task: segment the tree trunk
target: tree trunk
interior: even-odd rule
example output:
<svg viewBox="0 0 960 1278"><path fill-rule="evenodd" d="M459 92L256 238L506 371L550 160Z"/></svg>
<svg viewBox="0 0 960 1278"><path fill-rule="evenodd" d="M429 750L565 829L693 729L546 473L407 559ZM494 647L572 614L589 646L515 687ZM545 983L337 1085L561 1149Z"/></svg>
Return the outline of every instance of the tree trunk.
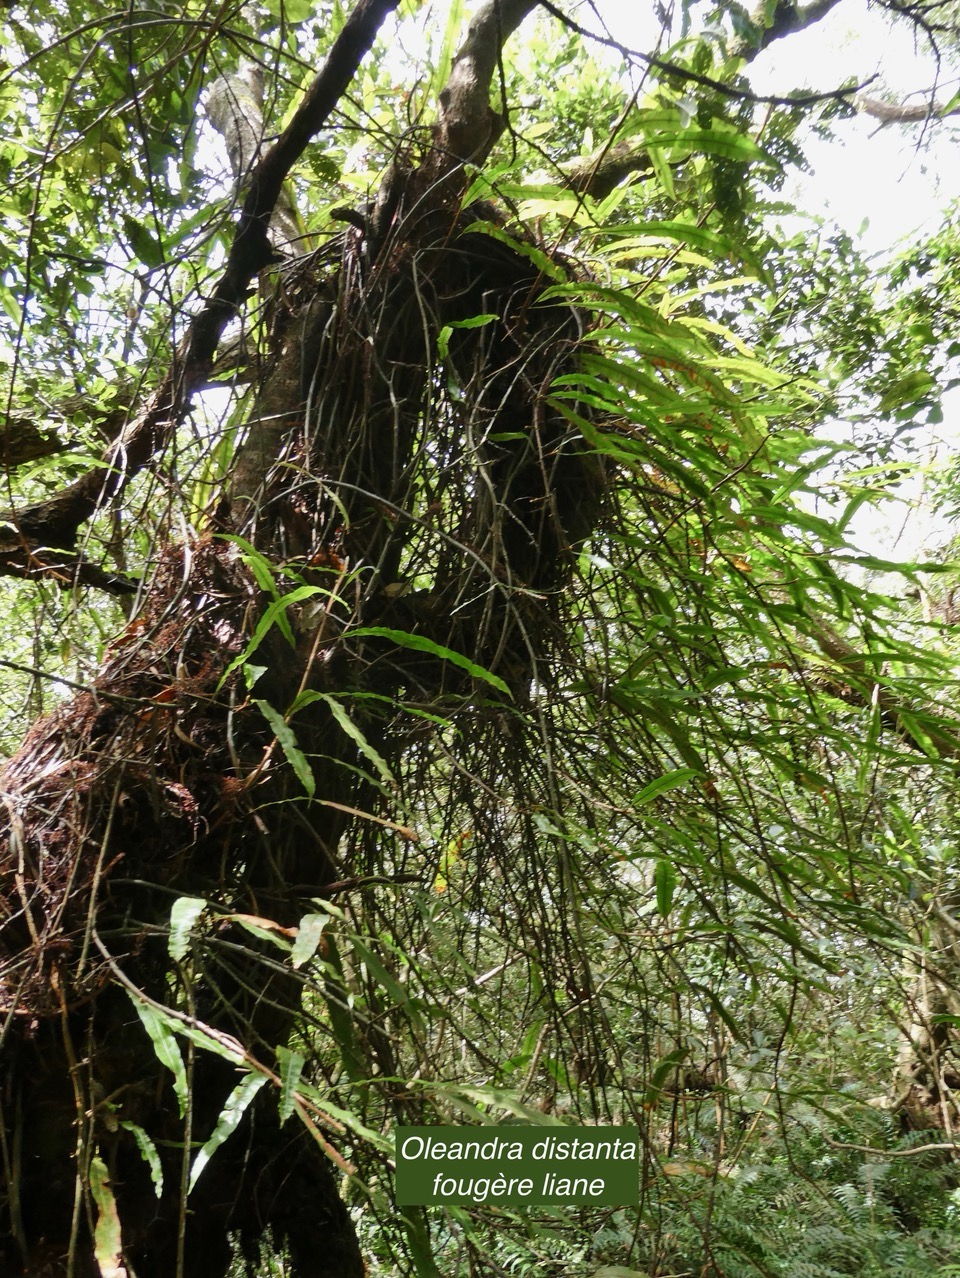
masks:
<svg viewBox="0 0 960 1278"><path fill-rule="evenodd" d="M362 1275L362 1258L327 1155L300 1120L279 1123L275 1088L264 1087L186 1198L186 1171L195 1148L208 1139L243 1070L270 1074L300 1012L303 977L244 929L252 915L264 926L292 929L330 885L372 868L345 859L350 823L396 817L394 789L368 774L372 758L386 775L407 749L423 749L430 722L477 714L526 700L553 643L555 602L570 574L571 548L596 522L604 478L547 396L554 377L571 364L582 335L581 317L567 304L539 300L548 284L533 243L513 243L492 208L459 208L466 179L457 155L483 155L496 124L454 94L447 100L449 130L418 166L396 165L375 208L326 248L283 265L256 408L214 527L197 542L168 549L148 602L113 644L94 686L37 724L2 777L9 857L2 869L5 1037L2 1065L5 1268L35 1276L105 1274L105 1228L116 1209L123 1237L113 1270L146 1278L226 1276L236 1244L255 1268L263 1247L286 1250L297 1278ZM187 949L170 943L171 906L181 897L203 899L208 922ZM182 1047L190 1090L181 1115L166 1047ZM453 86L480 42L476 19L450 79ZM158 1197L141 1147L152 1141L164 1177ZM526 8L496 28L502 39ZM203 1047L227 1042L226 1058Z"/></svg>
<svg viewBox="0 0 960 1278"><path fill-rule="evenodd" d="M942 891L933 898L924 918L918 922L917 951L906 963L903 976L905 997L899 1056L894 1079L893 1109L908 1130L940 1129L949 1140L955 1140L960 1123L960 1059L955 1030L960 1010L957 979L960 974L960 926L955 915L960 898L956 892Z"/></svg>

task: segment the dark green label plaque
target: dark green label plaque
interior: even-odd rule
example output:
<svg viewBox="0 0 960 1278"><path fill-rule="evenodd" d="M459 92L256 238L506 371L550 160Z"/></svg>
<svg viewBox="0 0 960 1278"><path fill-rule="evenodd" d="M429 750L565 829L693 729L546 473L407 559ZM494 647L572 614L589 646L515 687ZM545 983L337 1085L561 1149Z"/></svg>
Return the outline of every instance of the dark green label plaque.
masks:
<svg viewBox="0 0 960 1278"><path fill-rule="evenodd" d="M561 1204L607 1206L633 1205L639 1202L639 1133L637 1127L551 1127L510 1125L493 1127L464 1126L402 1127L396 1130L396 1197L399 1205L476 1204Z"/></svg>

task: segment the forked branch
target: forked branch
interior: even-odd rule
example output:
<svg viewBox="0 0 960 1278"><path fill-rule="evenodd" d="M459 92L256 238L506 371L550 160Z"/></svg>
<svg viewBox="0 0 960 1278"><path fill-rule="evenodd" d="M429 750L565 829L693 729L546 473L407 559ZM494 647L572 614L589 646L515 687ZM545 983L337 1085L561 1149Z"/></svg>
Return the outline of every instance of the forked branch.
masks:
<svg viewBox="0 0 960 1278"><path fill-rule="evenodd" d="M287 175L331 114L350 83L387 15L396 8L400 0L358 0L288 127L258 163L252 175L224 272L210 297L191 323L161 384L105 455L106 470L98 467L50 499L2 515L10 528L0 534L0 551L13 552L43 545L66 549L74 548L78 528L104 503L120 495L130 480L168 440L184 419L194 396L209 373L222 334L245 300L253 277L275 258L266 233Z"/></svg>

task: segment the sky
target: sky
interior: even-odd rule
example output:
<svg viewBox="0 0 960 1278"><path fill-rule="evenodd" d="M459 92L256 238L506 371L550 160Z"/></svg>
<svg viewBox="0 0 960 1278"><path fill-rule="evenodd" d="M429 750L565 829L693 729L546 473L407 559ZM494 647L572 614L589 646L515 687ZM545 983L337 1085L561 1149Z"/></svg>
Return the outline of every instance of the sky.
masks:
<svg viewBox="0 0 960 1278"><path fill-rule="evenodd" d="M944 207L960 197L957 131L952 124L883 125L865 113L835 123L833 141L810 136L803 144L812 171L793 175L784 190L783 197L801 209L814 210L852 234L866 253L882 257L940 225ZM841 0L834 10L811 28L773 43L751 65L747 74L755 93L783 95L795 89L822 92L839 87L854 76L860 84L876 77L866 91L870 96L912 103L924 100L934 85L938 102L947 102L959 89L956 69L938 68L928 49L916 44L906 24L892 24L878 8L869 9L865 0ZM926 558L956 535L956 527L923 502L924 476L920 471L901 482L896 498L881 507L863 507L850 531L853 541L875 554L897 560ZM649 51L656 41L660 25L651 3L640 4L622 0L593 0L611 35L629 47ZM943 424L930 432L923 455L926 465L960 450L960 393L945 397ZM580 21L591 26L585 8ZM919 502L924 516L916 517Z"/></svg>
<svg viewBox="0 0 960 1278"><path fill-rule="evenodd" d="M853 235L860 233L863 246L870 252L885 249L927 225L936 225L943 205L960 196L960 174L955 133L951 127L882 126L872 117L862 115L836 124L836 141L810 140L806 149L814 172L797 176L787 197L795 195L799 207L822 209ZM905 24L893 24L863 0L841 0L834 10L811 28L773 43L751 64L748 74L755 93L783 95L795 89L822 92L837 88L854 75L861 84L876 75L868 93L881 98L886 90L898 100L917 102L937 79L936 64L927 51L916 46ZM593 0L612 36L629 47L649 51L656 41L660 25L651 4L627 0ZM950 99L959 87L956 72L942 71L937 98L941 103ZM580 15L584 25L591 26L591 16L585 7Z"/></svg>

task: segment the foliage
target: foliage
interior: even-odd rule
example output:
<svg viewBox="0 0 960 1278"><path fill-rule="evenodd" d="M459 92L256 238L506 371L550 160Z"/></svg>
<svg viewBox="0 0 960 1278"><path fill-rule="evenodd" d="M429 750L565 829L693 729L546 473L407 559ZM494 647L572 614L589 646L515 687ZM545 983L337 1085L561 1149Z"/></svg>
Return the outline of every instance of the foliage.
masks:
<svg viewBox="0 0 960 1278"><path fill-rule="evenodd" d="M858 548L859 511L881 507L955 385L955 221L877 270L846 235L778 204L786 164L801 163L798 104L754 101L733 36L761 40L755 19L729 5L728 30L683 28L635 93L578 34L541 15L504 52L492 94L508 125L437 242L406 212L378 275L365 258L389 181L428 170L439 107L463 34L459 5L442 20L408 6L289 180L305 232L301 256L269 267L228 334L239 353L211 376L164 449L93 516L82 554L133 582L137 593L107 608L79 583L5 584L12 634L0 689L9 751L28 720L57 706L24 749L83 737L77 707L136 726L78 764L70 801L108 780L112 801L76 839L98 850L93 871L75 848L62 913L82 888L115 909L101 938L94 904L81 913L83 1004L113 982L167 1101L163 1136L139 1122L143 1076L89 1101L75 1169L102 1274L125 1246L123 1200L102 1150L121 1148L158 1201L178 1184L180 1220L278 1114L335 1167L373 1273L831 1275L946 1274L960 1264L952 1074L957 722L951 632L902 606L905 587L936 595L950 562L896 563ZM204 91L253 59L264 69L266 117L283 127L346 15L296 2L233 10L192 3L117 14L70 0L15 17L2 33L3 214L26 244L0 275L0 336L9 426L48 407L59 448L6 471L7 524L84 473L179 357L183 328L221 271L240 197L231 178L215 173ZM391 1132L400 1122L636 1122L643 1136L640 1210L397 1209L392 1201ZM298 416L299 446L279 452L258 513L230 526L221 511L260 430L285 413ZM234 1263L280 1274L297 1261L295 1231L236 1237ZM591 194L568 177L610 139L641 158L611 189ZM142 899L135 841L113 848L144 810L171 851ZM295 404L273 400L298 341L314 361L297 367ZM396 52L423 39L421 74ZM48 846L61 811L43 790ZM948 468L938 491L952 510L957 480ZM544 457L524 452L535 425Z"/></svg>

